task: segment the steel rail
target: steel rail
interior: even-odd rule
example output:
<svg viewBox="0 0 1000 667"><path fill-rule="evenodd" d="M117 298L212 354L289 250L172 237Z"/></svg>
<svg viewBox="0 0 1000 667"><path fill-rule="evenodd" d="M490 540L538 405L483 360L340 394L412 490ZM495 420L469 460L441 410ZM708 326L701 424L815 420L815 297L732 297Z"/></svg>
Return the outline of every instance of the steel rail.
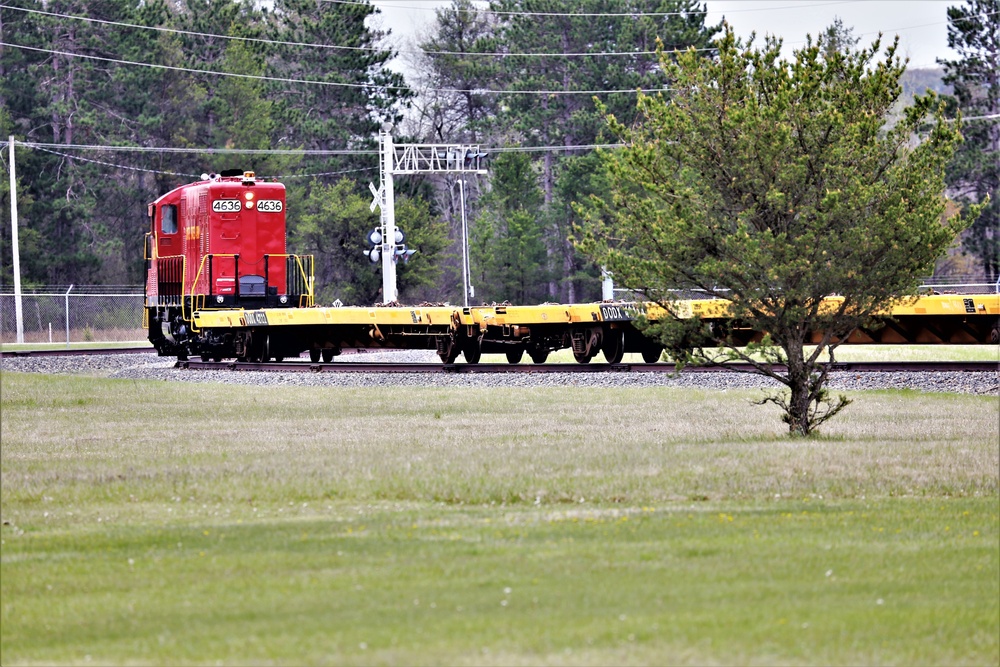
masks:
<svg viewBox="0 0 1000 667"><path fill-rule="evenodd" d="M379 373L455 373L459 374L546 373L675 373L677 368L671 363L637 364L580 364L566 363L532 364L485 363L481 364L338 362L327 363L297 362L266 363L233 361L209 362L190 360L176 362L175 368L192 370L292 372ZM830 372L1000 372L1000 362L971 361L912 361L908 362L835 362ZM682 369L682 373L741 372L761 373L749 363L729 363L724 365L701 366L688 366ZM787 367L775 365L772 370L779 373L787 372Z"/></svg>

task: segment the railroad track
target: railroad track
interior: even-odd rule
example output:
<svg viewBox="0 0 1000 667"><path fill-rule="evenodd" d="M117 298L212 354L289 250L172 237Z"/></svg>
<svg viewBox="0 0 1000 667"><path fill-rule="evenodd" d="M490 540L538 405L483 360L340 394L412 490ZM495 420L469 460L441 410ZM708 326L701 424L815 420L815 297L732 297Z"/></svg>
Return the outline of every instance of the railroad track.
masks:
<svg viewBox="0 0 1000 667"><path fill-rule="evenodd" d="M260 363L233 361L211 362L191 360L177 362L175 367L190 370L296 372L373 373L485 373L674 373L676 367L671 363L637 364L577 364L573 363L533 364L484 363L473 364L341 362L327 363L315 363L303 361ZM864 373L869 372L1000 372L1000 362L836 362L831 371ZM682 373L757 372L749 363L730 363L719 366L685 367ZM776 366L775 371L784 372L784 366Z"/></svg>
<svg viewBox="0 0 1000 667"><path fill-rule="evenodd" d="M464 363L444 364L436 363L358 362L313 363L305 359L298 361L256 363L235 361L205 362L198 360L178 361L174 367L191 370L258 371L281 372L388 373L552 373L671 373L675 371L674 365L669 363L608 364L604 363L582 364L573 363L525 364L491 363L470 364ZM832 371L864 373L871 372L1000 372L1000 361L918 361L914 362L836 362ZM16 358L130 354L156 354L150 346L132 347L11 351L0 350L0 357ZM686 367L682 373L757 372L747 363L730 363L722 366ZM776 367L776 371L783 372L785 367Z"/></svg>

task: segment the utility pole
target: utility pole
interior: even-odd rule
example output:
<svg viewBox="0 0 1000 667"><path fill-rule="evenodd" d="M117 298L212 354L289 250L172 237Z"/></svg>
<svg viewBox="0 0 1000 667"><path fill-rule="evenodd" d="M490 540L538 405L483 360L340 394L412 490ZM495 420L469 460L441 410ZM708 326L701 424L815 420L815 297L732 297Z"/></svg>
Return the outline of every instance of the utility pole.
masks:
<svg viewBox="0 0 1000 667"><path fill-rule="evenodd" d="M21 284L19 260L18 221L17 215L15 149L15 140L13 135L10 135L8 144L9 148L10 164L9 174L10 179L11 219L12 243L11 241L13 271L15 306L16 330L16 342L20 344L24 342Z"/></svg>
<svg viewBox="0 0 1000 667"><path fill-rule="evenodd" d="M393 127L391 123L383 123L380 132L380 188L368 184L373 196L371 211L377 206L381 206L381 257L383 272L383 304L398 300L396 273L398 227L395 226L393 176L424 173L435 173L486 174L486 169L481 167L487 155L478 145L458 144L393 144L391 133ZM467 271L468 263L467 228L464 218L464 182L462 186L463 226L463 282L464 302L467 307L471 289L468 283Z"/></svg>

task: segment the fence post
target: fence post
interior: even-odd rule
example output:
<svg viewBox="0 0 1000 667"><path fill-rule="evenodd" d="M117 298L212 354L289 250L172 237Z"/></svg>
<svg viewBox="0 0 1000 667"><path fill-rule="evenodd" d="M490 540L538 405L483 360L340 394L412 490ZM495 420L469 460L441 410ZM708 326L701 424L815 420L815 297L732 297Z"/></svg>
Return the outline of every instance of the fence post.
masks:
<svg viewBox="0 0 1000 667"><path fill-rule="evenodd" d="M65 312L66 334L66 345L68 349L70 346L70 333L69 310L69 295L74 286L72 283L69 288L65 294Z"/></svg>

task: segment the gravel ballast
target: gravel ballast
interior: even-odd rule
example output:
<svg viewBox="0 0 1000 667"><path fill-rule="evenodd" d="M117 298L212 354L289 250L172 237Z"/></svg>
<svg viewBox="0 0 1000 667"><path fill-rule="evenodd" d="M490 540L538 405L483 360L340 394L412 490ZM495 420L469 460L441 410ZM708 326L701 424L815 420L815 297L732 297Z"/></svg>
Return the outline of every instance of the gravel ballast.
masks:
<svg viewBox="0 0 1000 667"><path fill-rule="evenodd" d="M692 387L706 389L774 388L779 383L759 375L742 373L690 373L677 376L661 373L488 373L461 374L447 373L377 373L213 371L175 369L175 359L158 357L152 354L122 354L37 357L0 357L0 371L101 376L108 378L222 383L244 385L277 386L385 387L536 387L559 386L598 387ZM1000 395L1000 378L996 372L865 372L837 371L830 374L828 388L841 391L900 389L982 395ZM402 363L438 361L436 355L428 350L407 352L375 353L339 357L337 363L390 361Z"/></svg>

